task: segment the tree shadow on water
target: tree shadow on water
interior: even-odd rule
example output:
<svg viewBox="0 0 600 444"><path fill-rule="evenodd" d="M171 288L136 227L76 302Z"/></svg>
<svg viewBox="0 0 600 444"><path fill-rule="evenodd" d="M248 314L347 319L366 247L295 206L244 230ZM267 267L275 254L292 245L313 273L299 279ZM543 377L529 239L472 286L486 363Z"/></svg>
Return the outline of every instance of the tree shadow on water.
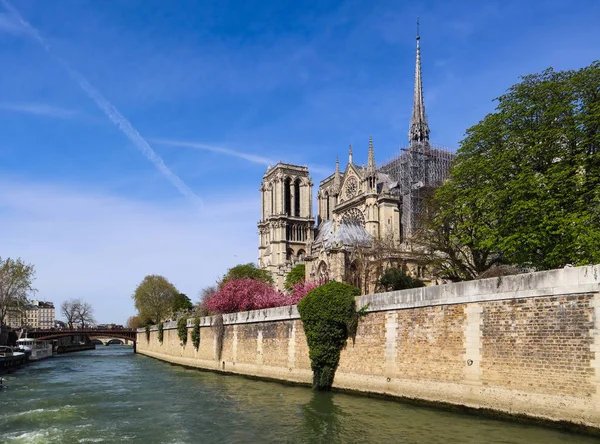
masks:
<svg viewBox="0 0 600 444"><path fill-rule="evenodd" d="M310 401L302 406L302 428L300 433L302 442L319 443L336 443L361 442L361 436L355 434L355 430L348 429L352 421L351 415L345 412L339 405L335 403L335 395L330 392L320 392L316 391L313 395Z"/></svg>

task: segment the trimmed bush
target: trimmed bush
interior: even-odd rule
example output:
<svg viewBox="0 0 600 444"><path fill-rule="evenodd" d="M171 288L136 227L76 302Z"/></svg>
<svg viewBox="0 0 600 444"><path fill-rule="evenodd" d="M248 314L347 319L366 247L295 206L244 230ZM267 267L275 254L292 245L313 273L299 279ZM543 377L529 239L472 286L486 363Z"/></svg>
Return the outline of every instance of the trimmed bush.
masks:
<svg viewBox="0 0 600 444"><path fill-rule="evenodd" d="M158 339L161 345L163 342L163 323L161 322L159 322L157 328L158 326Z"/></svg>
<svg viewBox="0 0 600 444"><path fill-rule="evenodd" d="M331 282L311 290L298 304L298 308L307 340L313 375L313 388L317 390L329 390L332 386L336 370L339 363L341 349L345 346L347 338L355 332L359 313L356 312L355 297L360 295L360 289L345 283L337 282Z"/></svg>
<svg viewBox="0 0 600 444"><path fill-rule="evenodd" d="M195 349L198 350L200 342L200 321L199 317L195 317L194 322L193 329L191 335L192 343Z"/></svg>
<svg viewBox="0 0 600 444"><path fill-rule="evenodd" d="M183 317L179 319L177 324L178 334L179 340L180 338L181 345L185 346L187 343L188 334L187 329L187 318Z"/></svg>

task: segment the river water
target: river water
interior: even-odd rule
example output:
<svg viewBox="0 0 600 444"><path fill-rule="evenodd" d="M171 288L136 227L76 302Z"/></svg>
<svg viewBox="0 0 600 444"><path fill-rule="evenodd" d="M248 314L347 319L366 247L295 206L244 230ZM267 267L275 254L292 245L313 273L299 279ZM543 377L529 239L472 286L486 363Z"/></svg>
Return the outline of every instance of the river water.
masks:
<svg viewBox="0 0 600 444"><path fill-rule="evenodd" d="M545 443L598 443L596 439L542 428L413 406L386 400L335 393L316 393L311 389L187 369L135 354L130 347L118 346L100 347L96 350L57 356L31 365L5 377L7 389L0 391L0 443L81 443L90 442L123 443L412 443L416 444L455 443Z"/></svg>

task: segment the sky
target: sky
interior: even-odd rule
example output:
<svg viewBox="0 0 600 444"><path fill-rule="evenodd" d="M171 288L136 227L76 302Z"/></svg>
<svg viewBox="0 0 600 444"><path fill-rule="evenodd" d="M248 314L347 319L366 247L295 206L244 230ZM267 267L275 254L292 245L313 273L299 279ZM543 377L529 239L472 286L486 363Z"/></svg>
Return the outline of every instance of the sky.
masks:
<svg viewBox="0 0 600 444"><path fill-rule="evenodd" d="M420 16L424 98L433 141L456 151L466 130L495 109L494 99L525 75L547 69L579 69L598 59L600 4L597 0L441 1L264 1L60 0L0 0L0 257L19 257L36 267L36 298L60 304L71 297L91 302L97 322L123 324L135 311L131 296L146 274L162 274L195 302L202 288L212 284L232 266L258 260L257 223L260 217L260 183L268 165L280 161L308 166L315 185L334 170L336 155L344 168L350 143L354 146L354 163L367 163L368 136L372 135L378 165L395 156L407 142L414 83L416 18Z"/></svg>

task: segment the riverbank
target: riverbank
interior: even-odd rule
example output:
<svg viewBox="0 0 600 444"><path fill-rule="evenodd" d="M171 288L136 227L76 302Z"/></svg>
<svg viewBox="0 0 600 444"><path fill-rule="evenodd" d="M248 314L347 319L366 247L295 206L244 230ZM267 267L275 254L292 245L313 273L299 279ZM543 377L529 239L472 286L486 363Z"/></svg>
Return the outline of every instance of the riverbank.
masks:
<svg viewBox="0 0 600 444"><path fill-rule="evenodd" d="M455 406L499 414L553 422L558 425L594 431L600 430L600 389L598 369L600 346L600 265L535 273L358 297L358 306L369 304L369 312L360 322L355 342L350 341L343 351L334 382L335 388ZM201 318L200 347L194 350L190 337L192 321L188 320L188 340L185 346L180 345L175 322L165 323L163 343L158 342L158 332L154 328L148 341L144 329L138 331L137 352L169 362L191 367L306 384L312 381L307 344L296 307L281 308L225 315L223 337L218 339L218 329L211 328L214 318ZM218 342L222 342L222 350L217 350Z"/></svg>

